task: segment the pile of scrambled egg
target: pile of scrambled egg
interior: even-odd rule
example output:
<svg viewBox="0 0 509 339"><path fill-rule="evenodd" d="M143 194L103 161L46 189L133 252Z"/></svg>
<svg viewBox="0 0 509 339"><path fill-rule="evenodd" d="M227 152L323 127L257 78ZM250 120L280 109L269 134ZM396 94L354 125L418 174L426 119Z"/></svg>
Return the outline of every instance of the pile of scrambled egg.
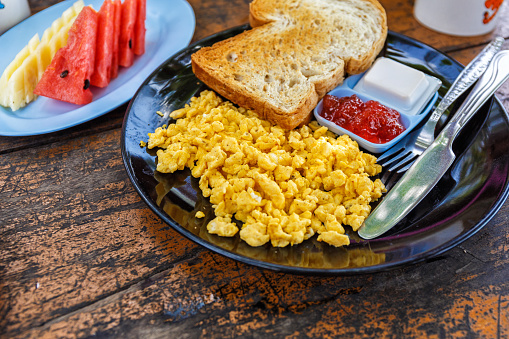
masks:
<svg viewBox="0 0 509 339"><path fill-rule="evenodd" d="M337 247L350 244L343 225L350 225L355 232L361 225L371 210L369 203L379 198L387 190L379 179L373 181L369 178L382 171L374 156L360 151L357 144L346 135L337 137L325 127L321 127L315 122L294 130L285 130L257 117L255 113L249 110L235 107L232 103L224 101L212 91L203 91L199 97L193 97L189 105L170 114L176 123L158 128L154 133L149 133L148 149L157 148L157 172L170 173L189 167L194 178L200 178L199 185L204 197L208 197L213 206L216 217L207 224L207 232L227 237L233 237L240 230L233 218L241 222L240 238L252 246L260 246L269 242L276 247L298 244L317 233L317 239Z"/></svg>

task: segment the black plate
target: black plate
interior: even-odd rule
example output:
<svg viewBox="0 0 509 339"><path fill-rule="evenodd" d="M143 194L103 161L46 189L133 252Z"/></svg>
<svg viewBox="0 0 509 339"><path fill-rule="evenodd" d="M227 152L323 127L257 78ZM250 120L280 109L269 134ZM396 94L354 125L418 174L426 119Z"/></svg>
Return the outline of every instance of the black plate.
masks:
<svg viewBox="0 0 509 339"><path fill-rule="evenodd" d="M279 271L303 274L354 274L380 271L422 261L436 256L457 245L477 232L492 218L502 205L508 195L509 145L506 141L509 134L509 126L506 112L498 100L494 100L480 111L454 146L458 158L451 169L426 199L406 218L389 233L375 240L364 241L351 234L352 244L344 248L335 248L312 238L297 246L281 248L274 248L269 245L257 248L250 247L237 236L233 238L223 238L206 233L206 223L214 215L210 203L202 197L197 180L191 177L189 171L182 171L172 174L155 173L156 163L155 152L139 146L141 140L148 140L147 134L168 122L156 113L170 111L181 107L191 98L207 88L191 73L190 55L198 49L237 34L249 27L244 25L217 34L200 41L181 51L162 64L142 85L130 103L123 125L122 141L122 155L127 172L137 191L153 211L170 226L188 238L215 252L245 263ZM440 78L444 82L439 94L444 94L463 67L454 60L430 47L405 36L390 32L386 44L385 55ZM205 219L197 219L193 216L197 210L206 211Z"/></svg>

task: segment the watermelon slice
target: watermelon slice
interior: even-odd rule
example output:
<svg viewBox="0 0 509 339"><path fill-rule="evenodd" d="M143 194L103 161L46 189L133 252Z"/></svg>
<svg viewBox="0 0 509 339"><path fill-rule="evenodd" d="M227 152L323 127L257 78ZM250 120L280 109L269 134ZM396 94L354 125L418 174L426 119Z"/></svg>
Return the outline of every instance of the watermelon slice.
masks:
<svg viewBox="0 0 509 339"><path fill-rule="evenodd" d="M119 65L126 67L130 67L134 61L133 43L134 37L134 29L136 20L137 6L137 0L125 0L122 6L122 12L121 27L119 45Z"/></svg>
<svg viewBox="0 0 509 339"><path fill-rule="evenodd" d="M137 15L134 30L134 38L133 51L135 55L140 55L144 54L145 50L145 34L146 30L145 26L146 12L146 0L137 0Z"/></svg>
<svg viewBox="0 0 509 339"><path fill-rule="evenodd" d="M34 93L43 96L80 105L86 104L92 101L92 93L89 88L90 86L90 78L93 72L95 63L96 39L98 16L97 12L89 6L85 6L69 30L67 45L59 50L56 54L51 63L43 74L41 79L35 88Z"/></svg>
<svg viewBox="0 0 509 339"><path fill-rule="evenodd" d="M110 0L105 0L98 13L97 36L96 45L95 68L90 80L91 85L99 87L106 87L110 81L113 47L115 11L114 3Z"/></svg>
<svg viewBox="0 0 509 339"><path fill-rule="evenodd" d="M119 38L120 34L121 16L121 4L120 0L113 0L115 16L114 23L113 43L112 58L111 71L110 78L113 79L118 76L119 58Z"/></svg>

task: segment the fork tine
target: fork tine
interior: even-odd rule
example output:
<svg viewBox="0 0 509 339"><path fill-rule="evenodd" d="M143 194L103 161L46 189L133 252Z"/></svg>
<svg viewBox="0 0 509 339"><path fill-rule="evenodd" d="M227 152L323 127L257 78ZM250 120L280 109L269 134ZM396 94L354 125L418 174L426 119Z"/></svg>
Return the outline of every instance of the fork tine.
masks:
<svg viewBox="0 0 509 339"><path fill-rule="evenodd" d="M421 127L411 132L395 145L388 150L377 157L377 163L382 164L385 159L392 157L401 152L403 152L415 144L417 138L420 134L423 128Z"/></svg>
<svg viewBox="0 0 509 339"><path fill-rule="evenodd" d="M403 167L397 170L397 173L402 173L408 170L412 165L415 161L417 157L417 156L413 159L407 164Z"/></svg>
<svg viewBox="0 0 509 339"><path fill-rule="evenodd" d="M378 163L382 166L387 168L388 167L393 167L392 165L396 163L400 162L400 160L406 157L410 154L411 154L411 151L404 149L399 153L393 157L385 161L379 162Z"/></svg>
<svg viewBox="0 0 509 339"><path fill-rule="evenodd" d="M400 160L400 161L389 168L388 171L394 171L400 167L403 166L407 165L408 162L414 160L417 156L418 155L412 152L409 152L405 154L405 157ZM399 169L398 172L399 173L400 173Z"/></svg>
<svg viewBox="0 0 509 339"><path fill-rule="evenodd" d="M404 145L399 143L397 144L382 154L378 157L377 158L377 163L379 163L385 159L390 157L404 150Z"/></svg>

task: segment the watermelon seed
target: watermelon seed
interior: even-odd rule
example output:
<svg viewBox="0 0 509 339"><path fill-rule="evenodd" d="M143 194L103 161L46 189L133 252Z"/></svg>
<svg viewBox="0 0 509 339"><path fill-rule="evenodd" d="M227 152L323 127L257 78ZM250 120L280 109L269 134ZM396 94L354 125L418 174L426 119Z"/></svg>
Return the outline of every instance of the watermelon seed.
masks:
<svg viewBox="0 0 509 339"><path fill-rule="evenodd" d="M132 39L130 39L129 42L129 48L132 49Z"/></svg>
<svg viewBox="0 0 509 339"><path fill-rule="evenodd" d="M61 78L65 78L68 74L69 72L68 70L64 70L60 75Z"/></svg>
<svg viewBox="0 0 509 339"><path fill-rule="evenodd" d="M90 82L87 78L84 82L84 90L87 90L90 86Z"/></svg>

